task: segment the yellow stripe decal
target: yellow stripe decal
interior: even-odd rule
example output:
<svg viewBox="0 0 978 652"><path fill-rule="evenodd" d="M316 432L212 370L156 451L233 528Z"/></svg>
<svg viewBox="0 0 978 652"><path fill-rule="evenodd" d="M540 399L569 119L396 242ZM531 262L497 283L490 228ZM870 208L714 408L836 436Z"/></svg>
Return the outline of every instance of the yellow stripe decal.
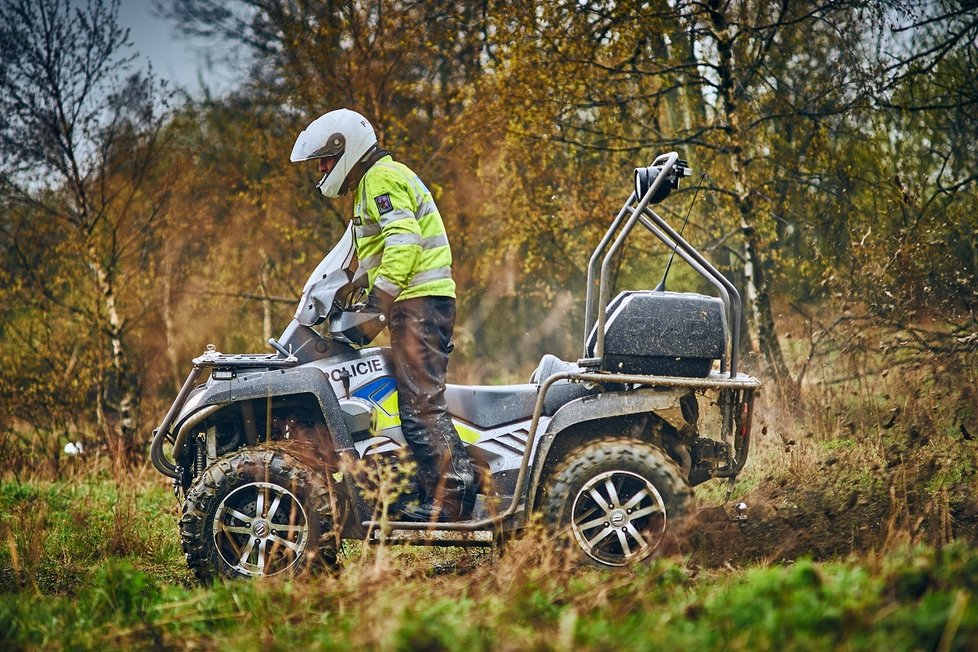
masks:
<svg viewBox="0 0 978 652"><path fill-rule="evenodd" d="M466 442L471 443L477 442L481 437L481 433L457 421L453 420L453 424L461 439Z"/></svg>

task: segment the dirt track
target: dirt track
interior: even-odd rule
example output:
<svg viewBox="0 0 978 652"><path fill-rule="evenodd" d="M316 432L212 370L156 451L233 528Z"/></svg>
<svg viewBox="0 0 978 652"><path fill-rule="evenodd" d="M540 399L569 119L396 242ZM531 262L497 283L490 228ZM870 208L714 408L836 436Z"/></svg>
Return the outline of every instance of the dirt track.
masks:
<svg viewBox="0 0 978 652"><path fill-rule="evenodd" d="M756 488L738 500L721 506L702 505L686 522L674 545L698 564L708 567L727 565L740 566L753 562L774 562L805 557L818 560L882 550L899 543L921 543L940 546L954 539L978 543L978 474L975 470L978 442L946 435L922 440L919 432L911 428L904 439L902 432L896 436L899 441L880 450L878 456L865 450L807 455L807 464L763 477ZM738 519L734 505L741 500L747 504L746 518Z"/></svg>

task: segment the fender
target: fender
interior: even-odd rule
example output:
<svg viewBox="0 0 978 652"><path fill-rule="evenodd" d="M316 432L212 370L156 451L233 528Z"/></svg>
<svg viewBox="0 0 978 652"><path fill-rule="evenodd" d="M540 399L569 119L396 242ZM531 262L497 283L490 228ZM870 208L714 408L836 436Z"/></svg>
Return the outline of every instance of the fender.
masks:
<svg viewBox="0 0 978 652"><path fill-rule="evenodd" d="M548 425L536 448L531 480L527 487L527 493L524 497L527 505L527 513L532 512L537 489L542 478L543 468L552 445L562 433L572 426L587 422L595 422L610 418L652 412L671 425L678 427L684 423L681 413L679 399L688 392L688 388L669 390L648 388L604 393L588 396L572 401L558 410Z"/></svg>
<svg viewBox="0 0 978 652"><path fill-rule="evenodd" d="M288 369L244 371L228 381L214 381L215 385L206 389L191 415L180 420L177 439L174 444L174 459L178 459L186 439L186 430L183 425L198 415L208 416L211 412L241 401L255 399L267 399L278 396L289 396L299 394L310 394L316 397L338 458L358 459L351 434L336 395L328 379L319 367L311 366L301 366ZM342 479L353 510L353 518L340 526L346 536L361 537L365 534L359 524L370 517L371 508L359 492L352 474L346 473Z"/></svg>
<svg viewBox="0 0 978 652"><path fill-rule="evenodd" d="M353 441L335 393L328 379L319 368L302 366L288 369L263 371L259 370L244 372L227 381L209 381L213 386L207 388L190 415L182 416L175 428L178 434L173 447L173 459L180 459L186 436L183 424L210 406L223 406L249 399L261 399L299 394L311 394L315 396L323 415L337 454L350 452L356 457Z"/></svg>

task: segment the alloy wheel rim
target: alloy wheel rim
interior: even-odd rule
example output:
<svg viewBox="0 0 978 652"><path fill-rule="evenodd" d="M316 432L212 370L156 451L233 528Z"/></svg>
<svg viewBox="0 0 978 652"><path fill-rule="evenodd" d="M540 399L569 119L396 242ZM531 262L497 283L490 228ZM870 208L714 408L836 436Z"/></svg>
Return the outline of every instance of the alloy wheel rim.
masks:
<svg viewBox="0 0 978 652"><path fill-rule="evenodd" d="M223 561L235 571L248 576L270 576L294 570L302 558L308 539L308 519L301 502L291 491L277 484L266 482L251 482L235 489L222 500L214 516L213 533L215 546Z"/></svg>
<svg viewBox="0 0 978 652"><path fill-rule="evenodd" d="M666 509L660 494L651 482L637 474L621 470L602 473L589 480L574 497L571 515L571 528L575 539L588 556L605 565L622 566L647 556L652 553L662 540L666 526Z"/></svg>

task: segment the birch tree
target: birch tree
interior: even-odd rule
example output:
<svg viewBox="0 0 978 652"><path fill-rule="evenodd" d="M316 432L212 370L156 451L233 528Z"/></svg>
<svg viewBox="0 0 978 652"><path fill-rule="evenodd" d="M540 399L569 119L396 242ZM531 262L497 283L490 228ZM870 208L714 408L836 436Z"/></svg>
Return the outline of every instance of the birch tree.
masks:
<svg viewBox="0 0 978 652"><path fill-rule="evenodd" d="M135 449L140 394L130 336L140 308L134 297L151 266L150 255L160 240L162 194L153 175L163 122L159 86L152 77L135 72L128 33L118 23L119 0L90 0L84 7L68 0L1 0L0 11L0 190L10 208L0 220L1 240L7 264L13 267L38 320L66 319L70 329L62 334L66 344L84 346L95 361L92 413L101 430L126 461Z"/></svg>

